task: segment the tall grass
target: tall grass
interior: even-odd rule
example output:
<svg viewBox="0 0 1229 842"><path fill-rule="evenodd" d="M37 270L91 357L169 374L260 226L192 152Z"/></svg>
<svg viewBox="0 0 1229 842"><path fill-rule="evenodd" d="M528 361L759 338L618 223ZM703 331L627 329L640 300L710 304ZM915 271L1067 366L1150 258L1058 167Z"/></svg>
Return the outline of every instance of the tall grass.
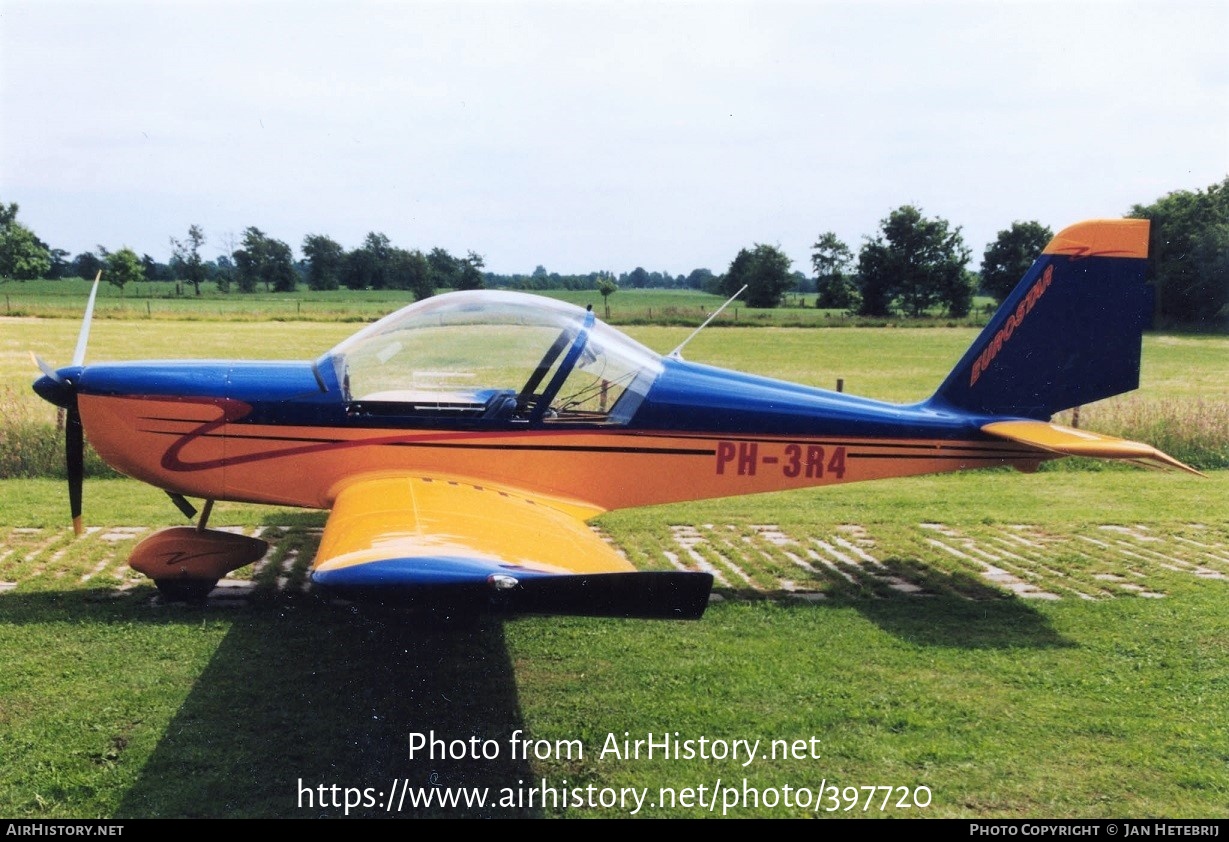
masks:
<svg viewBox="0 0 1229 842"><path fill-rule="evenodd" d="M49 477L66 478L63 428L37 419L31 402L19 398L17 391L10 387L0 387L0 479ZM104 462L87 442L85 458L85 476L117 476L116 472Z"/></svg>
<svg viewBox="0 0 1229 842"><path fill-rule="evenodd" d="M1129 397L1104 401L1081 408L1077 426L1096 432L1148 443L1195 468L1204 469L1229 468L1229 400L1212 398L1163 401L1138 397ZM1058 423L1073 425L1073 411L1065 411L1055 419Z"/></svg>

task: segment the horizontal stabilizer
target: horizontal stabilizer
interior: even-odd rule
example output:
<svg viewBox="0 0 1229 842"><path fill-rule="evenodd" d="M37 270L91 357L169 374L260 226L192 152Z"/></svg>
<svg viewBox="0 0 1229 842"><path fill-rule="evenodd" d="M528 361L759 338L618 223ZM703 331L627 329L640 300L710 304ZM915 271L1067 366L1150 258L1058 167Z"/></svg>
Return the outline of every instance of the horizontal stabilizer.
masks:
<svg viewBox="0 0 1229 842"><path fill-rule="evenodd" d="M1176 469L1202 476L1200 472L1171 457L1150 445L1041 421L1003 421L983 425L980 430L990 435L1068 456L1123 460L1151 468Z"/></svg>

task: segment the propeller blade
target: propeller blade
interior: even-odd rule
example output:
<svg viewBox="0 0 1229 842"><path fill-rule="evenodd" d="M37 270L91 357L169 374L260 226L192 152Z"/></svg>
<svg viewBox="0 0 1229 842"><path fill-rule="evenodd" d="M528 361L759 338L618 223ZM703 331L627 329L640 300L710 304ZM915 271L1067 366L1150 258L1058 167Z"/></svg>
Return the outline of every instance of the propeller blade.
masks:
<svg viewBox="0 0 1229 842"><path fill-rule="evenodd" d="M79 536L84 530L82 519L82 491L84 471L84 434L79 411L75 405L66 410L65 443L66 465L69 487L70 507L74 532Z"/></svg>
<svg viewBox="0 0 1229 842"><path fill-rule="evenodd" d="M101 276L101 270L99 270L93 283L82 325L72 362L73 367L83 365L87 345L95 302Z"/></svg>
<svg viewBox="0 0 1229 842"><path fill-rule="evenodd" d="M62 379L51 365L33 352L29 353L34 362L41 372L49 378L57 383L63 383Z"/></svg>

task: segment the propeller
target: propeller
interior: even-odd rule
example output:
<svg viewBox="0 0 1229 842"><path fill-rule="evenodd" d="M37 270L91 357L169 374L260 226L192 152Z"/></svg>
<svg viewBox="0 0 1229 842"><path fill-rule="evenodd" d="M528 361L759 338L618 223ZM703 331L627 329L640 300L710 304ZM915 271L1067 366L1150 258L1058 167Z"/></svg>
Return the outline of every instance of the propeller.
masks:
<svg viewBox="0 0 1229 842"><path fill-rule="evenodd" d="M69 487L70 509L74 531L78 536L83 532L82 513L82 493L84 473L84 431L77 402L76 383L36 355L32 355L44 378L34 385L39 395L65 410L65 460ZM78 368L83 365L97 293L101 276L100 270L94 280L71 365Z"/></svg>
<svg viewBox="0 0 1229 842"><path fill-rule="evenodd" d="M101 276L101 270L99 270L93 283L82 325L79 335L72 362L73 367L83 365L97 293Z"/></svg>
<svg viewBox="0 0 1229 842"><path fill-rule="evenodd" d="M79 536L84 530L82 519L82 495L84 472L84 433L79 411L75 403L66 411L65 432L65 443L66 465L69 488L70 509L74 533Z"/></svg>

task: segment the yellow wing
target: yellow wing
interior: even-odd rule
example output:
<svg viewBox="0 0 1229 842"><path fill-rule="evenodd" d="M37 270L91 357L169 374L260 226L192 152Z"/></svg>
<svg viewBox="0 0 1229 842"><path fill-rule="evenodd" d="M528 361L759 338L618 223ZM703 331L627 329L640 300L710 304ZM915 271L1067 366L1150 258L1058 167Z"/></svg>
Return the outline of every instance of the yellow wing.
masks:
<svg viewBox="0 0 1229 842"><path fill-rule="evenodd" d="M600 513L598 509L507 487L446 476L381 475L358 478L338 489L311 575L315 584L346 597L425 602L465 600L479 606L521 612L618 616L695 618L703 614L712 580L710 574L687 572L639 572L617 551L589 528L585 520Z"/></svg>
<svg viewBox="0 0 1229 842"><path fill-rule="evenodd" d="M984 425L981 429L985 433L1063 455L1123 460L1153 468L1172 468L1203 476L1198 471L1171 457L1150 445L1041 421L1002 421Z"/></svg>

